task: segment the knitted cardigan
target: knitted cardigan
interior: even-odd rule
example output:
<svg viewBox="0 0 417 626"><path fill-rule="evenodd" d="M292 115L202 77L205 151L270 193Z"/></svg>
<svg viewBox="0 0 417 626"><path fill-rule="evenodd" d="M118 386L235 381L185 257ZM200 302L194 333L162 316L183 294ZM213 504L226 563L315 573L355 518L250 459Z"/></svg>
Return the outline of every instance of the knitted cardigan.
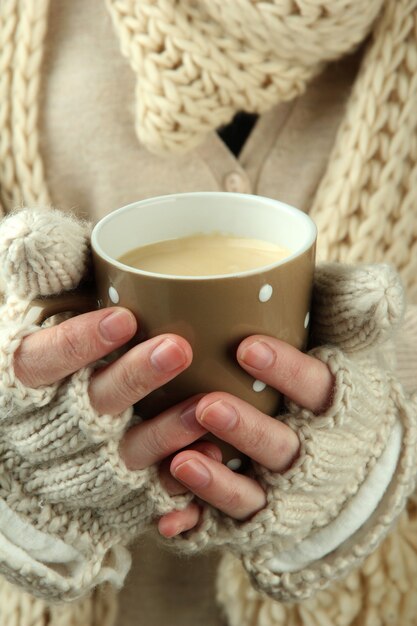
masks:
<svg viewBox="0 0 417 626"><path fill-rule="evenodd" d="M179 148L189 149L206 131L228 121L238 107L260 112L281 100L293 98L302 91L308 79L319 71L323 62L336 58L357 44L371 31L366 52L329 160L328 168L318 189L310 213L320 229L319 258L351 262L366 261L389 261L400 271L411 302L417 302L417 223L413 215L417 197L417 2L413 0L388 0L384 2L369 3L363 25L353 41L344 41L336 51L329 43L329 53L305 67L301 58L299 83L290 79L291 87L279 86L262 107L250 99L238 99L223 110L220 117L211 118L207 127L188 134L191 138L189 144L176 120L170 127L184 140ZM0 103L0 193L5 210L22 203L29 205L50 202L37 137L38 100L42 48L47 26L48 0L42 0L23 3L16 0L5 0L0 7L0 92L5 95ZM141 45L145 51L149 42L144 36L137 50L126 36L140 28L143 32L149 26L149 39L162 32L169 35L173 20L173 2L142 2L107 2L125 54L138 74L146 69L152 79L159 64L141 63ZM322 2L319 6L300 1L286 3L279 18L284 25L295 15L303 18L310 32L324 17L332 15L331 3ZM150 149L162 150L155 137L169 134L150 129L148 140L142 121L155 119L155 98L144 98L138 92L137 134ZM224 10L234 26L239 26L238 10L234 13L231 3L215 3L212 12ZM415 522L415 510L412 500L397 532L406 526L406 534ZM271 73L257 78L264 91L274 84L277 68L273 67ZM364 569L365 575L384 560L382 548ZM187 42L193 33L193 22L185 15L180 27L192 29L183 33ZM251 610L262 601L249 592L244 596ZM335 587L334 594L356 589L353 581ZM229 615L230 623L251 623L247 613L245 618ZM178 66L178 55L172 54L167 72ZM279 619L288 619L298 609L283 610ZM253 12L271 3L251 3ZM158 9L170 19L161 22L155 14ZM320 47L328 48L322 33L317 38ZM252 93L253 83L243 87L244 95ZM191 3L187 3L193 16L198 15L198 9ZM233 563L236 580L240 580L238 565ZM153 41L153 52L161 52L158 42ZM326 602L319 595L316 606L325 606ZM176 150L167 140L162 149ZM155 128L161 130L161 119L156 119ZM131 14L136 4L145 7ZM195 99L201 102L202 94L198 90ZM254 32L252 41L259 41L259 34ZM266 602L264 612L274 610ZM146 100L149 109L139 109ZM168 95L172 86L164 82ZM343 29L350 30L349 23L343 23ZM198 31L194 38L201 44ZM235 91L233 81L228 91ZM241 71L236 79L240 85Z"/></svg>

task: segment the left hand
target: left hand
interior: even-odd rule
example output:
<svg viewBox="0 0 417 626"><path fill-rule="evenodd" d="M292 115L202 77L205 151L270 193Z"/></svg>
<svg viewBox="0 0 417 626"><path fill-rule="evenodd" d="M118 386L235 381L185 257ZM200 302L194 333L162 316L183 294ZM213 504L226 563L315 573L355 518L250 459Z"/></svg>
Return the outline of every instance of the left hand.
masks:
<svg viewBox="0 0 417 626"><path fill-rule="evenodd" d="M205 429L272 471L282 472L288 469L297 457L299 449L299 441L295 432L277 419L264 414L245 402L225 392L216 392L205 395L196 405L195 418ZM266 495L259 483L248 477L234 472L221 463L221 454L214 444L200 442L175 455L172 460L161 465L161 478L170 495L184 493L185 487L201 499L233 518L244 521L266 505ZM330 405L334 381L333 376L325 363L296 349L283 341L270 337L258 335L244 339L237 351L237 361L251 375L279 391L289 399L317 414ZM182 511L174 511L160 518L158 524L159 533L168 538L194 528L199 522L200 508L195 502Z"/></svg>

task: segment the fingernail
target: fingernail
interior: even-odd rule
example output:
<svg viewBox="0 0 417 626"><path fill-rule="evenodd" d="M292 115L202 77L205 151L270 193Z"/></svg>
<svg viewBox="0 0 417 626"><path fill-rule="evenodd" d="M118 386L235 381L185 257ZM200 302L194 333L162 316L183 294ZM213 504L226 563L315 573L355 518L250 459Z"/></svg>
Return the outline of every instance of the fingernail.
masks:
<svg viewBox="0 0 417 626"><path fill-rule="evenodd" d="M194 432L198 432L200 433L204 431L204 429L199 423L196 419L196 414L195 412L198 401L195 401L182 412L180 416L180 419L184 427L187 431Z"/></svg>
<svg viewBox="0 0 417 626"><path fill-rule="evenodd" d="M184 529L183 526L177 526L168 533L164 533L163 536L169 539L182 533Z"/></svg>
<svg viewBox="0 0 417 626"><path fill-rule="evenodd" d="M217 401L210 405L205 409L200 417L200 422L204 425L211 427L217 430L231 430L236 424L238 420L238 414L232 405L222 401Z"/></svg>
<svg viewBox="0 0 417 626"><path fill-rule="evenodd" d="M132 315L128 312L124 310L118 310L105 317L99 324L99 331L102 337L107 341L115 342L123 339L131 338L136 328L135 321Z"/></svg>
<svg viewBox="0 0 417 626"><path fill-rule="evenodd" d="M240 356L240 360L252 368L261 370L271 366L275 359L275 354L271 348L264 342L260 341L255 341L244 349Z"/></svg>
<svg viewBox="0 0 417 626"><path fill-rule="evenodd" d="M207 486L211 479L211 475L205 466L197 460L193 459L185 462L176 467L174 471L174 476L184 484L191 488L199 488Z"/></svg>
<svg viewBox="0 0 417 626"><path fill-rule="evenodd" d="M181 533L184 529L183 525L176 524L172 527L169 523L167 526L166 520L161 520L158 525L158 530L161 535L167 538L170 538L175 536Z"/></svg>
<svg viewBox="0 0 417 626"><path fill-rule="evenodd" d="M183 350L178 345L176 342L170 339L166 339L154 349L151 355L150 360L153 367L159 371L164 372L170 372L177 369L186 363L187 358Z"/></svg>

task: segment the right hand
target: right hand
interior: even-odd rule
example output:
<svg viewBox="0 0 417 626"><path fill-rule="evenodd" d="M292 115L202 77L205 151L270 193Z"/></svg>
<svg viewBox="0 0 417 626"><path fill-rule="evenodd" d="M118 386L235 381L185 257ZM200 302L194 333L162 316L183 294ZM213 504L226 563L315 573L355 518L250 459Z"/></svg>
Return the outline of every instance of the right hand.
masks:
<svg viewBox="0 0 417 626"><path fill-rule="evenodd" d="M14 366L16 376L27 387L36 388L58 382L121 347L133 337L137 329L136 319L129 310L119 307L112 307L78 316L25 337L15 355ZM165 333L135 346L110 364L96 370L91 379L89 390L91 404L98 413L115 415L124 411L154 390L166 383L187 368L192 360L192 351L188 342L180 336ZM120 455L129 470L140 470L159 462L198 439L207 432L196 420L192 409L201 398L201 394L195 398L190 398L152 419L141 423L129 429L120 442ZM208 442L198 443L201 452L219 460L219 452L214 445ZM185 493L186 489L178 482L172 479L166 486L171 496Z"/></svg>

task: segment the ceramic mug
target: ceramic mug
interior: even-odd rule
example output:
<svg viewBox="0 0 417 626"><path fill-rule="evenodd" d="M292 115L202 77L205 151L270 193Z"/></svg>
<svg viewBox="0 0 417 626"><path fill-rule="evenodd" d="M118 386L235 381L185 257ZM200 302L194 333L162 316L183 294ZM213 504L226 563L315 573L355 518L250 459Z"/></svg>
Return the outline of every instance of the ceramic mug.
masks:
<svg viewBox="0 0 417 626"><path fill-rule="evenodd" d="M226 391L248 402L266 414L275 415L279 408L279 393L246 373L236 362L236 349L244 338L254 334L264 334L279 338L300 349L305 348L308 334L317 231L313 221L303 212L276 200L252 195L215 192L198 192L163 196L135 202L110 213L98 222L93 230L91 238L96 293L94 302L96 307L123 306L132 311L138 320L140 332L133 340L139 342L162 333L173 333L183 336L193 347L193 361L189 368L159 389L154 391L136 405L136 411L142 418L149 418L194 394L215 391ZM132 249L159 241L196 234L213 232L268 241L290 249L288 256L270 265L232 274L189 277L154 273L131 267L117 260ZM92 307L91 300L87 307L76 303L77 293L65 294L66 306L55 305L55 310L79 310Z"/></svg>

